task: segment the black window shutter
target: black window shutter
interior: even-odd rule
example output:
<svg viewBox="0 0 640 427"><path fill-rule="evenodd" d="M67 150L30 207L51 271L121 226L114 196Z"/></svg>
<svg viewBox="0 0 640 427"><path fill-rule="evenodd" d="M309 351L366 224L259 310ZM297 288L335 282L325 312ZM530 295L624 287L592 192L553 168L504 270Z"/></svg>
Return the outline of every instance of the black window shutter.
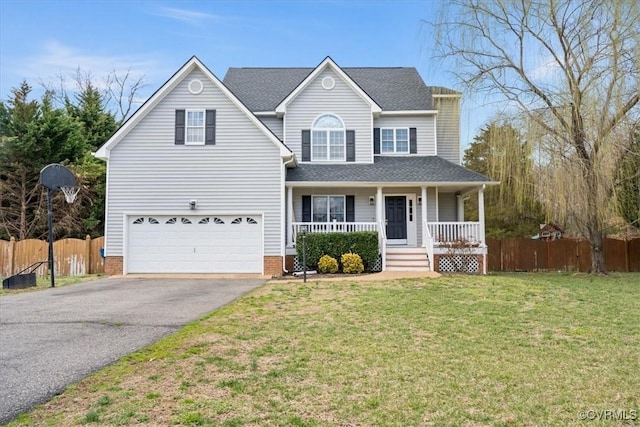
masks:
<svg viewBox="0 0 640 427"><path fill-rule="evenodd" d="M302 161L310 161L311 159L311 134L310 130L302 130Z"/></svg>
<svg viewBox="0 0 640 427"><path fill-rule="evenodd" d="M347 130L346 133L346 161L349 162L355 162L355 130Z"/></svg>
<svg viewBox="0 0 640 427"><path fill-rule="evenodd" d="M175 141L174 141L176 145L185 145L185 110L176 110L175 113Z"/></svg>
<svg viewBox="0 0 640 427"><path fill-rule="evenodd" d="M216 117L216 110L206 110L205 119L205 145L215 145Z"/></svg>
<svg viewBox="0 0 640 427"><path fill-rule="evenodd" d="M374 140L374 154L380 154L380 128L374 128L374 134L373 132Z"/></svg>
<svg viewBox="0 0 640 427"><path fill-rule="evenodd" d="M410 128L409 131L410 149L410 153L413 154L417 154L417 135L416 128Z"/></svg>
<svg viewBox="0 0 640 427"><path fill-rule="evenodd" d="M355 197L352 195L348 195L345 197L346 201L346 222L355 222Z"/></svg>
<svg viewBox="0 0 640 427"><path fill-rule="evenodd" d="M311 196L309 195L303 195L302 198L302 221L305 222L311 222Z"/></svg>

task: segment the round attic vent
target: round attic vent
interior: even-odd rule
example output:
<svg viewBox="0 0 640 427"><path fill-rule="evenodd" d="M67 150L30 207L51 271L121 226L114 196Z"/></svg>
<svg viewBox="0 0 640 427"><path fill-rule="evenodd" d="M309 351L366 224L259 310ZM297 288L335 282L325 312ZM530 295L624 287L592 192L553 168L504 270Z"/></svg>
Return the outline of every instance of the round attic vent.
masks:
<svg viewBox="0 0 640 427"><path fill-rule="evenodd" d="M204 87L204 86L201 80L196 79L189 81L188 88L189 92L195 95L199 94L203 91Z"/></svg>
<svg viewBox="0 0 640 427"><path fill-rule="evenodd" d="M322 79L322 87L326 90L330 90L334 88L335 86L335 81L333 77L327 76Z"/></svg>

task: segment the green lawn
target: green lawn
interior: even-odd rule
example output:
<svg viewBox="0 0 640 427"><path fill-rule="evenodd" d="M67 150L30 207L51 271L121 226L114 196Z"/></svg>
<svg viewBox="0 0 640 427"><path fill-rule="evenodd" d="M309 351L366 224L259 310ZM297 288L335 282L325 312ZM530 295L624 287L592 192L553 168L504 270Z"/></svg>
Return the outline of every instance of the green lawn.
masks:
<svg viewBox="0 0 640 427"><path fill-rule="evenodd" d="M348 282L270 283L178 333L99 372L27 415L10 425L262 425L303 426L346 425L418 426L627 425L640 424L640 274L613 274L607 277L561 274L506 274L485 277L451 276L434 279L381 282ZM581 410L591 418L623 417L626 421L581 419Z"/></svg>

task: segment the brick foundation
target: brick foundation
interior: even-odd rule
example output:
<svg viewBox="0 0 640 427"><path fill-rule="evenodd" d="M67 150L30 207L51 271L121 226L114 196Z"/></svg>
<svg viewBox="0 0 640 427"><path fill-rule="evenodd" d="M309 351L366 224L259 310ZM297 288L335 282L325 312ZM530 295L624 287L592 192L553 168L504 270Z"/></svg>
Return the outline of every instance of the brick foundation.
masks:
<svg viewBox="0 0 640 427"><path fill-rule="evenodd" d="M123 257L119 256L107 256L104 261L104 270L105 274L110 275L123 275Z"/></svg>
<svg viewBox="0 0 640 427"><path fill-rule="evenodd" d="M282 265L282 261L283 261L281 256L264 256L264 275L271 276L281 276L283 272Z"/></svg>
<svg viewBox="0 0 640 427"><path fill-rule="evenodd" d="M479 270L478 274L485 274L485 269L484 271L485 266L485 258L488 256L486 255L478 255L479 266ZM486 260L487 262L488 260L488 259Z"/></svg>
<svg viewBox="0 0 640 427"><path fill-rule="evenodd" d="M285 258L285 268L289 273L293 273L294 269L294 262L296 255L286 255Z"/></svg>
<svg viewBox="0 0 640 427"><path fill-rule="evenodd" d="M283 272L282 267L282 256L264 256L264 274L268 276L281 276ZM104 268L105 274L110 275L123 275L123 257L119 256L107 256L105 259ZM291 258L291 268L293 268L293 258Z"/></svg>
<svg viewBox="0 0 640 427"><path fill-rule="evenodd" d="M434 265L432 266L432 270L436 272L440 272L439 269L439 263L440 255L438 254L433 254L433 261Z"/></svg>

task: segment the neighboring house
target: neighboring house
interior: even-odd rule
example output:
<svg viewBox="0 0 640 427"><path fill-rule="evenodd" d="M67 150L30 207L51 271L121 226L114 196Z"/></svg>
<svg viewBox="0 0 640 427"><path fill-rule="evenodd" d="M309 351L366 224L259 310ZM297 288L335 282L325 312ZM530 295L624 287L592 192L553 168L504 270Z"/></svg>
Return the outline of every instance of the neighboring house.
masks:
<svg viewBox="0 0 640 427"><path fill-rule="evenodd" d="M105 269L108 274L147 273L255 273L275 276L294 269L295 237L303 225L311 232L370 230L379 231L382 269L449 269L452 253L448 241L468 242L472 248L464 252L478 271L486 271L483 191L489 178L460 166L459 93L445 88L426 86L414 68L341 68L329 57L314 68L230 68L222 82L194 57L178 70L94 155L107 161L107 188ZM471 192L479 194L480 222L464 222L463 196Z"/></svg>
<svg viewBox="0 0 640 427"><path fill-rule="evenodd" d="M545 240L554 240L562 238L564 232L555 222L550 222L545 224L540 224L540 227L538 235L533 237L536 239Z"/></svg>

